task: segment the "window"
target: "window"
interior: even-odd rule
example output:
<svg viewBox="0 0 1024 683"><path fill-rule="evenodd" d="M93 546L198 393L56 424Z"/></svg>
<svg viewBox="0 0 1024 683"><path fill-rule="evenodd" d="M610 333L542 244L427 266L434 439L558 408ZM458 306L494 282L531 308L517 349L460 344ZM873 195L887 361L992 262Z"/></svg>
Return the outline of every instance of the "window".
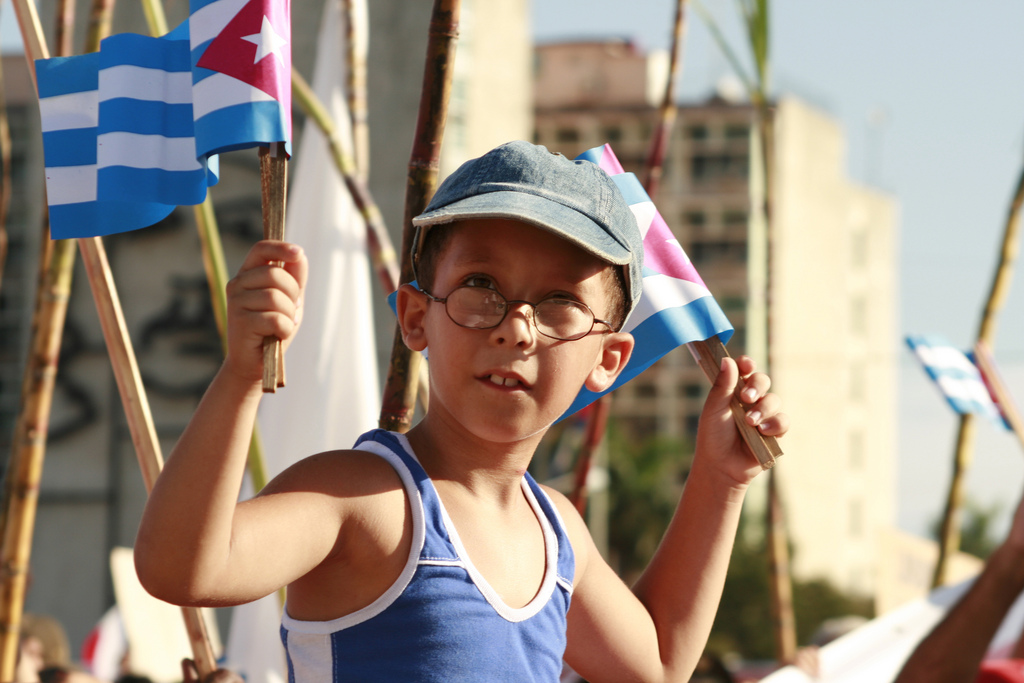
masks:
<svg viewBox="0 0 1024 683"><path fill-rule="evenodd" d="M635 394L637 398L656 398L658 395L658 390L657 385L647 382L643 383L638 383L635 388Z"/></svg>
<svg viewBox="0 0 1024 683"><path fill-rule="evenodd" d="M861 500L855 498L849 501L849 535L857 539L863 535L864 525L862 504Z"/></svg>
<svg viewBox="0 0 1024 683"><path fill-rule="evenodd" d="M723 213L722 220L723 224L728 227L746 226L748 222L748 215L746 211L727 211Z"/></svg>
<svg viewBox="0 0 1024 683"><path fill-rule="evenodd" d="M693 243L687 252L695 264L730 263L745 263L747 256L747 247L746 242L742 242L722 240L701 240Z"/></svg>
<svg viewBox="0 0 1024 683"><path fill-rule="evenodd" d="M610 143L616 143L622 140L623 135L621 127L617 126L609 126L603 129L603 137L605 142Z"/></svg>
<svg viewBox="0 0 1024 683"><path fill-rule="evenodd" d="M867 232L863 230L855 231L851 236L850 254L851 264L857 268L866 268L868 261L868 239Z"/></svg>
<svg viewBox="0 0 1024 683"><path fill-rule="evenodd" d="M850 306L850 324L852 334L861 337L866 336L868 327L867 320L868 314L867 307L867 303L863 295L856 295L851 299Z"/></svg>
<svg viewBox="0 0 1024 683"><path fill-rule="evenodd" d="M748 157L744 154L707 154L696 154L691 157L690 166L691 178L697 183L726 178L733 179L746 180L748 176Z"/></svg>
<svg viewBox="0 0 1024 683"><path fill-rule="evenodd" d="M689 211L684 213L684 220L687 225L693 227L703 227L706 223L706 214L701 211Z"/></svg>
<svg viewBox="0 0 1024 683"><path fill-rule="evenodd" d="M727 140L747 140L749 136L749 127L745 125L738 125L734 124L732 125L728 125L725 130L725 136Z"/></svg>
<svg viewBox="0 0 1024 683"><path fill-rule="evenodd" d="M692 399L699 399L703 397L705 393L703 385L692 383L685 384L679 385L678 389L681 396Z"/></svg>
<svg viewBox="0 0 1024 683"><path fill-rule="evenodd" d="M559 128L556 132L556 141L560 143L574 143L579 141L579 131L572 128Z"/></svg>
<svg viewBox="0 0 1024 683"><path fill-rule="evenodd" d="M700 124L697 124L686 127L686 137L692 140L707 140L709 137L709 132L707 126Z"/></svg>

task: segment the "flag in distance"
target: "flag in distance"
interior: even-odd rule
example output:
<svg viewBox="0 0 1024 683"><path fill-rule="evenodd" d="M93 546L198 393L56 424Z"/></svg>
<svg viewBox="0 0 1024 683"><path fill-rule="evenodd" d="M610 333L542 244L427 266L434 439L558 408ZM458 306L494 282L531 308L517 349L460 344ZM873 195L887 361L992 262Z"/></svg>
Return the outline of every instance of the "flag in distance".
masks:
<svg viewBox="0 0 1024 683"><path fill-rule="evenodd" d="M155 38L134 34L117 34L104 40L98 53L36 61L51 230L55 239L97 236L138 229L159 222L178 205L202 203L208 186L217 183L216 153L282 141L290 149L290 24L288 0L192 0L191 17L165 36Z"/></svg>
<svg viewBox="0 0 1024 683"><path fill-rule="evenodd" d="M609 174L625 198L636 219L643 239L644 251L643 287L641 299L622 329L634 335L635 346L631 359L617 380L608 391L612 391L638 375L670 351L681 345L718 336L724 345L732 335L733 328L641 184L634 174L624 172L609 144L586 151L577 158L595 163ZM583 388L565 415L570 415L599 398L601 394Z"/></svg>
<svg viewBox="0 0 1024 683"><path fill-rule="evenodd" d="M949 404L959 414L981 414L996 424L1011 429L989 389L984 377L975 363L972 356L954 347L942 337L935 335L922 336L908 336L905 341L921 363L925 371L937 385Z"/></svg>

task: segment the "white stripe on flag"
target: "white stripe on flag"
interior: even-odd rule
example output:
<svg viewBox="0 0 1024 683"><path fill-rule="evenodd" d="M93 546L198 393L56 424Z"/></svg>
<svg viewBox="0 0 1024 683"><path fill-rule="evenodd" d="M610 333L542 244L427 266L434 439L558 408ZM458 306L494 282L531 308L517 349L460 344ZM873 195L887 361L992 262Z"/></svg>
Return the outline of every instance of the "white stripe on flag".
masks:
<svg viewBox="0 0 1024 683"><path fill-rule="evenodd" d="M41 98L39 102L42 132L96 127L98 123L98 91L93 90L82 92L72 93Z"/></svg>
<svg viewBox="0 0 1024 683"><path fill-rule="evenodd" d="M99 91L101 95L100 102L118 98L129 98L139 100L162 102L170 104L189 104L192 99L192 72L168 72L163 70L129 65L120 65L99 71Z"/></svg>
<svg viewBox="0 0 1024 683"><path fill-rule="evenodd" d="M643 278L643 294L623 331L628 331L634 328L647 319L666 309L679 308L697 299L711 295L708 289L696 283L675 278L662 274L653 274Z"/></svg>
<svg viewBox="0 0 1024 683"><path fill-rule="evenodd" d="M221 74L214 74L193 85L194 94L193 103L193 116L197 120L210 113L229 106L246 103L264 101L276 102L272 96L237 79Z"/></svg>
<svg viewBox="0 0 1024 683"><path fill-rule="evenodd" d="M249 0L221 0L205 6L192 14L189 19L190 44L193 49L212 39L217 36L243 7L247 4Z"/></svg>
<svg viewBox="0 0 1024 683"><path fill-rule="evenodd" d="M80 166L50 167L45 169L48 204L52 206L93 201L97 200L97 165L78 165Z"/></svg>
<svg viewBox="0 0 1024 683"><path fill-rule="evenodd" d="M936 380L946 395L959 400L977 403L980 408L987 410L993 405L989 394L986 388L977 378L960 378L944 375Z"/></svg>
<svg viewBox="0 0 1024 683"><path fill-rule="evenodd" d="M956 370L976 377L980 376L977 369L962 352L957 349L947 346L931 346L919 345L914 349L925 364L937 370Z"/></svg>
<svg viewBox="0 0 1024 683"><path fill-rule="evenodd" d="M170 171L192 171L202 168L196 157L195 139L191 137L183 138L172 138L156 135L145 135L123 132L110 132L98 136L97 159L99 168L122 166L134 168L157 168Z"/></svg>
<svg viewBox="0 0 1024 683"><path fill-rule="evenodd" d="M656 214L657 209L652 201L640 202L628 206L632 212L637 222L641 235L641 239L646 238Z"/></svg>

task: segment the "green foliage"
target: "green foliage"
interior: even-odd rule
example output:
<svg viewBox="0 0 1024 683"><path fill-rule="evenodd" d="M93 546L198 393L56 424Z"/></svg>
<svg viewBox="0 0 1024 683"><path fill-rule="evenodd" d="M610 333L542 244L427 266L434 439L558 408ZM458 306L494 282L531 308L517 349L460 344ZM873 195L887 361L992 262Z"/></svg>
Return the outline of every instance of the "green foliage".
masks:
<svg viewBox="0 0 1024 683"><path fill-rule="evenodd" d="M745 659L770 659L774 657L774 646L768 577L767 553L763 544L749 544L737 543L732 556L721 602L708 644L708 650L718 653L736 653ZM809 644L818 627L827 619L850 615L872 617L873 607L870 599L845 594L825 580L793 581L793 597L798 645Z"/></svg>
<svg viewBox="0 0 1024 683"><path fill-rule="evenodd" d="M987 559L1000 543L1000 539L994 536L993 529L995 521L1003 511L1003 505L998 501L986 506L973 499L968 498L962 508L962 518L960 545L959 550L982 559ZM932 522L930 531L933 539L938 540L940 536L941 517Z"/></svg>
<svg viewBox="0 0 1024 683"><path fill-rule="evenodd" d="M610 503L608 541L612 564L627 583L631 583L648 564L675 510L692 456L692 448L679 440L657 437L640 442L631 440L610 422L608 433L609 451Z"/></svg>

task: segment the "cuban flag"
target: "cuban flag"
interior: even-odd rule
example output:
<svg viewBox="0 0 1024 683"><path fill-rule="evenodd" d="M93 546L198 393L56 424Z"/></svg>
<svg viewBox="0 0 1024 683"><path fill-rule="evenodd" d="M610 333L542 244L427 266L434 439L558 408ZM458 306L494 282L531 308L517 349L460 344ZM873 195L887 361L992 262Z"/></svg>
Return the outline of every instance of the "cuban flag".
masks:
<svg viewBox="0 0 1024 683"><path fill-rule="evenodd" d="M959 414L978 414L986 417L996 424L1011 429L989 388L984 376L975 362L972 354L966 353L952 346L947 340L937 335L908 336L905 341L921 363L925 371L937 385L951 407Z"/></svg>
<svg viewBox="0 0 1024 683"><path fill-rule="evenodd" d="M54 239L99 236L147 227L167 216L176 206L202 203L208 187L217 182L217 153L283 141L290 150L290 17L288 0L192 0L190 18L165 36L155 38L134 34L119 34L103 40L99 53L36 61L51 230Z"/></svg>
<svg viewBox="0 0 1024 683"><path fill-rule="evenodd" d="M733 328L670 229L635 175L624 170L608 144L586 151L577 158L594 162L609 174L625 198L637 221L643 239L644 257L642 297L622 329L635 337L635 348L628 364L609 391L616 389L641 373L670 351L685 344L718 336L724 345L732 335ZM571 415L595 400L601 395L583 388L565 415Z"/></svg>

